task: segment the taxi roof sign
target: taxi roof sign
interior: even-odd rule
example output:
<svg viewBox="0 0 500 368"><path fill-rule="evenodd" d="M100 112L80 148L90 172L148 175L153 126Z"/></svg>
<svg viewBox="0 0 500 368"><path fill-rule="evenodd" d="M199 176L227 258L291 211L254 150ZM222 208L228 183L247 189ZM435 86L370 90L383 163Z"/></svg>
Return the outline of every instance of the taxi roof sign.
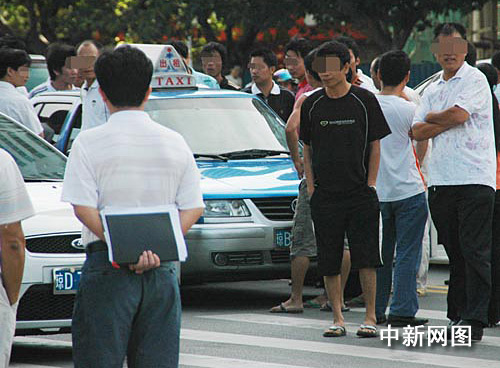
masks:
<svg viewBox="0 0 500 368"><path fill-rule="evenodd" d="M192 88L196 87L196 78L191 74L189 74L184 62L173 46L169 45L143 44L129 44L130 46L138 48L146 54L152 61L154 68L153 75L151 83L151 87L156 89L175 88Z"/></svg>

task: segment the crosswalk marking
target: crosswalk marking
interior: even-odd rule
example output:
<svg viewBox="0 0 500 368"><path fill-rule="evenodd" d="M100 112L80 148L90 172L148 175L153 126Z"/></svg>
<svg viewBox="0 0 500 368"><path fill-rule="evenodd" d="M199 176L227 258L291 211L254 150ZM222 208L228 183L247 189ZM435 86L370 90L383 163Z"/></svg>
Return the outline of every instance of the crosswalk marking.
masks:
<svg viewBox="0 0 500 368"><path fill-rule="evenodd" d="M435 320L439 320L448 321L448 319L446 315L446 311L431 310L425 309L419 309L416 316L418 317L431 319ZM351 308L351 311L356 312L360 312L365 313L365 308Z"/></svg>
<svg viewBox="0 0 500 368"><path fill-rule="evenodd" d="M287 339L240 334L226 333L186 329L182 329L181 334L182 339L188 340L227 344L232 344L268 348L273 348L334 355L342 355L354 357L392 361L404 362L408 363L433 365L441 367L470 368L470 367L481 368L490 368L498 365L498 361L449 355L432 354L421 352L414 352L407 350L400 350L385 348L378 348L358 346L328 342L319 342L303 340Z"/></svg>
<svg viewBox="0 0 500 368"><path fill-rule="evenodd" d="M329 320L293 317L289 315L246 313L240 314L233 314L211 315L199 316L199 318L220 320L242 323L243 322L260 324L281 326L301 328L307 328L319 330L323 330L327 328L332 321ZM484 336L480 344L489 346L500 347L500 337ZM345 322L346 329L349 334L355 334L359 327L358 323ZM379 329L388 328L385 326L379 326ZM438 326L435 324L429 324L429 326ZM442 322L441 326L447 325Z"/></svg>
<svg viewBox="0 0 500 368"><path fill-rule="evenodd" d="M203 355L186 354L180 353L180 365L208 368L254 368L258 366L260 368L308 368L308 367L285 364L270 363L259 361L244 360L238 359L216 357Z"/></svg>

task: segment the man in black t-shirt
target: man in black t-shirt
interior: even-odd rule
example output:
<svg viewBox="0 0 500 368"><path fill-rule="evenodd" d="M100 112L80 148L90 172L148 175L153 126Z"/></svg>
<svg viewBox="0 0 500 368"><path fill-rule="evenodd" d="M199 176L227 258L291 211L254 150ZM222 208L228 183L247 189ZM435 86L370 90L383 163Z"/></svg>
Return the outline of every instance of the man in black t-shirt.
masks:
<svg viewBox="0 0 500 368"><path fill-rule="evenodd" d="M248 66L254 83L241 91L254 94L271 107L281 118L285 123L293 110L295 101L295 97L293 93L285 88L280 86L273 81L273 75L277 66L277 59L275 54L270 49L262 48L253 51L250 56L250 62Z"/></svg>
<svg viewBox="0 0 500 368"><path fill-rule="evenodd" d="M314 93L305 100L301 108L300 138L304 143L304 166L318 248L318 267L320 274L324 276L325 284L333 309L333 325L324 332L325 337L345 336L344 318L341 311L342 303L342 293L340 273L344 243L344 234L347 233L353 269L359 269L366 307L366 317L356 335L364 337L373 337L377 335L375 311L376 277L375 268L382 266L379 249L379 205L375 186L380 156L380 139L391 133L375 95L370 92L347 82L346 75L349 69L350 54L346 46L334 41L322 45L317 51L314 67L323 82L324 88Z"/></svg>

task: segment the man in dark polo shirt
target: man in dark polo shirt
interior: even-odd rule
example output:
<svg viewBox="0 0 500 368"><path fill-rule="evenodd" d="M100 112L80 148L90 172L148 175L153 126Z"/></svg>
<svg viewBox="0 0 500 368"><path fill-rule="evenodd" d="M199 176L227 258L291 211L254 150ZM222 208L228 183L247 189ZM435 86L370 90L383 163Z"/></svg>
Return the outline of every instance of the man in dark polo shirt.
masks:
<svg viewBox="0 0 500 368"><path fill-rule="evenodd" d="M253 83L250 87L245 88L242 92L253 93L266 103L286 122L293 109L295 98L293 93L285 88L281 87L273 81L273 75L277 66L277 59L275 54L269 49L264 48L252 51L250 57L250 62L248 67L250 71Z"/></svg>
<svg viewBox="0 0 500 368"><path fill-rule="evenodd" d="M338 337L346 334L342 312L342 291L340 274L344 245L344 236L346 232L350 247L352 268L359 269L361 284L365 298L366 316L356 335L363 337L373 337L377 335L375 311L376 277L375 268L382 266L379 250L379 204L375 187L380 157L380 139L389 134L390 130L375 96L371 92L350 84L346 78L349 68L350 54L346 46L334 41L322 45L317 52L313 66L325 86L311 95L302 103L301 112L300 137L304 144L304 166L317 244L319 274L324 276L325 284L333 310L333 325L324 332L324 337Z"/></svg>

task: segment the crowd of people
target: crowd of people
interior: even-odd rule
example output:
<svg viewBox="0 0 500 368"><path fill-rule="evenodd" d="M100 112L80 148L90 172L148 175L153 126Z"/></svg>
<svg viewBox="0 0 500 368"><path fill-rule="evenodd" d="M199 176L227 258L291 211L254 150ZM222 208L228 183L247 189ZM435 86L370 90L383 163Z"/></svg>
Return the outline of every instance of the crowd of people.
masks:
<svg viewBox="0 0 500 368"><path fill-rule="evenodd" d="M414 326L426 324L429 320L417 317L419 293L425 293L428 264L430 216L447 253L450 271L447 314L450 326L470 326L472 341L481 341L484 328L500 323L500 194L495 192L500 186L500 118L496 87L500 73L500 52L494 55L491 64L476 64L462 24L446 23L437 27L431 49L443 71L420 95L408 87L411 63L404 51L388 51L371 61L370 78L359 69L360 49L349 37L340 37L315 47L309 40L294 37L285 47L284 68L279 70L277 57L270 49L260 48L250 52L248 68L253 82L242 87L238 69L225 76L228 57L224 45L212 41L201 49L202 73L192 68L188 46L179 40L172 43L200 87L239 90L259 96L286 124L287 143L297 175L301 180L292 231L291 256L291 296L269 310L273 313L304 313L304 307L318 307L333 313L333 322L322 334L326 337L346 336L344 314L350 310L343 293L352 270L358 270L366 314L356 334L362 337L377 337L377 325ZM30 57L18 40L6 38L0 40L0 110L49 140L57 128L40 122L29 100L45 91L80 90L83 107L82 132L75 141L66 168L62 200L73 204L76 217L83 223L82 239L88 253L75 303L72 331L75 367L119 366L127 356L129 366L178 367L181 306L174 267L146 250L135 265L120 267L109 263L99 210L106 206L150 206L175 203L179 209L182 230L185 234L203 212L200 178L192 153L180 135L153 122L143 110L149 96L153 65L143 52L125 45L108 52L92 39L73 46L58 43L49 46L46 59L50 78L27 94L24 88L29 75ZM8 363L24 261L24 239L20 222L34 213L19 171L9 154L0 149L0 239L2 246L0 296L0 367ZM325 292L311 300L303 301L304 280L312 258L317 256L318 274L324 282ZM144 168L148 168L149 184L146 196L141 182Z"/></svg>

